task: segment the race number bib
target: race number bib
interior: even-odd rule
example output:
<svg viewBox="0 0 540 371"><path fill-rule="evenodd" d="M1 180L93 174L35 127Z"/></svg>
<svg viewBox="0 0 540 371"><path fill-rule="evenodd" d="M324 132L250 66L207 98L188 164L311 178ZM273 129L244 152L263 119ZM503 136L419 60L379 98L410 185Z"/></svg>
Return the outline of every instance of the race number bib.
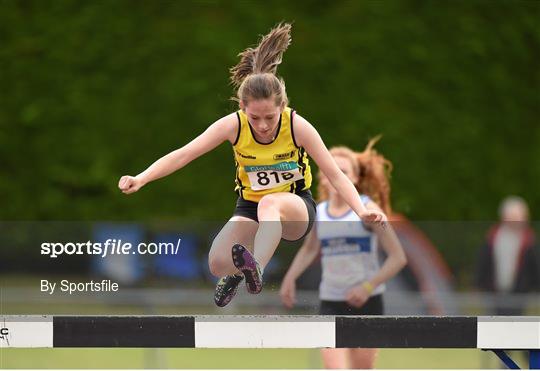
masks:
<svg viewBox="0 0 540 371"><path fill-rule="evenodd" d="M244 167L250 181L251 187L254 191L270 189L299 180L303 178L297 163L293 161L288 162L283 162L273 165L247 166Z"/></svg>

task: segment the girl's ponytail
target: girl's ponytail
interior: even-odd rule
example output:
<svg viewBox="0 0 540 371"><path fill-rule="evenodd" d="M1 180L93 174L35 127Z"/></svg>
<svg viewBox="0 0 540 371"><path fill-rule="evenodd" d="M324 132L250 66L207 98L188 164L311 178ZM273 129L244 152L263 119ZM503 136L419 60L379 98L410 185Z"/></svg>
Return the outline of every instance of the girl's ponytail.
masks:
<svg viewBox="0 0 540 371"><path fill-rule="evenodd" d="M239 54L240 58L240 62L230 69L230 81L237 91L237 96L235 100L247 102L250 99L265 99L275 96L277 104L288 103L284 81L276 76L277 68L281 63L283 54L291 43L291 24L285 23L281 23L276 26L266 35L262 37L258 45L254 48L250 47Z"/></svg>

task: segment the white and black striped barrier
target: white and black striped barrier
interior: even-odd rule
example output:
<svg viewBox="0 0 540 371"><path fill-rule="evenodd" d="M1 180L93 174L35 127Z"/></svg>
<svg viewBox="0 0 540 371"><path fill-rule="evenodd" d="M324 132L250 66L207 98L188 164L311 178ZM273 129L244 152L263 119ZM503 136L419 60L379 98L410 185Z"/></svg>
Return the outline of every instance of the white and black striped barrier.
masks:
<svg viewBox="0 0 540 371"><path fill-rule="evenodd" d="M247 316L46 316L5 316L0 316L0 347L144 347L231 348L349 348L353 347L374 348L473 348L495 350L530 350L531 368L540 368L540 317L432 317L348 316Z"/></svg>

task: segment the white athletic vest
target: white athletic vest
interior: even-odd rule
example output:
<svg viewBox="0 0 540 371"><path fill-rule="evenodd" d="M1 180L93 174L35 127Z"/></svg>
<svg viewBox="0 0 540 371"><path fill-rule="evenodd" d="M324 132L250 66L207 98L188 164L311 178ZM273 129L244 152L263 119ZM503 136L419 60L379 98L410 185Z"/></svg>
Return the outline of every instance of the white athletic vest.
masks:
<svg viewBox="0 0 540 371"><path fill-rule="evenodd" d="M319 296L321 300L336 301L345 301L347 290L372 278L379 270L379 264L377 247L378 243L376 235L364 227L363 223L353 210L337 218L328 214L328 202L322 202L317 207L317 236L321 244L322 279L320 285ZM372 296L380 294L385 290L384 284L379 286L373 291ZM367 204L370 200L369 196L361 195L362 203Z"/></svg>

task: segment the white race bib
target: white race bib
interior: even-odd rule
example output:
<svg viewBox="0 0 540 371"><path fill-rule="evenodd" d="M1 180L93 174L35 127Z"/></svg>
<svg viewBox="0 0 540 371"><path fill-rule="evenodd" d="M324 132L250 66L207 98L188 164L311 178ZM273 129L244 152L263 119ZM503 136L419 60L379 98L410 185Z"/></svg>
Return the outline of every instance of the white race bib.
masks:
<svg viewBox="0 0 540 371"><path fill-rule="evenodd" d="M288 162L283 162L273 165L245 166L244 168L249 178L252 189L256 191L269 189L273 188L294 182L303 178L297 163L293 161Z"/></svg>

